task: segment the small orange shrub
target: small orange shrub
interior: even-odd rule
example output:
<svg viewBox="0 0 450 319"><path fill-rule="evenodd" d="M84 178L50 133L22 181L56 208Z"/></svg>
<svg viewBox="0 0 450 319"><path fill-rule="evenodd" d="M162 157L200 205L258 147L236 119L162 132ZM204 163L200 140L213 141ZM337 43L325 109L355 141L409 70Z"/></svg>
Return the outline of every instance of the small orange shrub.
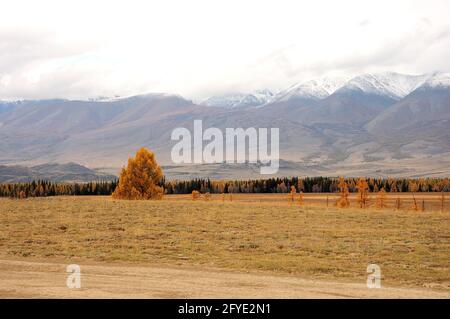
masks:
<svg viewBox="0 0 450 319"><path fill-rule="evenodd" d="M201 195L199 191L195 190L193 190L192 193L192 200L194 200L194 201L200 198Z"/></svg>

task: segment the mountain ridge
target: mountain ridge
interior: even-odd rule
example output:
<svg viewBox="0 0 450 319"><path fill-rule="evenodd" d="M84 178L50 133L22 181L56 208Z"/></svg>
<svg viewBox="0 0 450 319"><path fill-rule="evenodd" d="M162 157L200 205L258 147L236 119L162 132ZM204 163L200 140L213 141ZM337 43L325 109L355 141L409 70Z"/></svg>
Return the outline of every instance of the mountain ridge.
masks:
<svg viewBox="0 0 450 319"><path fill-rule="evenodd" d="M333 175L341 171L347 174L365 171L372 174L399 174L411 175L447 173L450 148L450 86L445 85L449 76L440 74L428 78L424 83L402 98L394 98L388 93L377 94L371 91L338 89L323 99L294 98L257 107L229 108L200 105L176 95L164 94L152 94L102 101L82 101L56 100L24 101L12 104L0 103L5 109L0 115L0 164L34 166L39 164L76 162L89 168L109 167L116 173L141 146L152 148L162 166L172 164L170 153L175 142L171 141L171 132L176 128L183 127L192 131L193 120L202 120L204 129L215 126L223 131L228 127L276 127L280 128L280 156L282 160L303 164L301 173ZM414 85L408 84L411 89Z"/></svg>
<svg viewBox="0 0 450 319"><path fill-rule="evenodd" d="M271 93L269 98L254 99L252 103L242 103L241 101L251 97L257 91L249 93L240 93L217 96L213 96L200 103L202 105L216 107L223 107L232 108L244 106L251 107L261 107L275 103L285 102L290 99L309 100L320 100L325 99L339 90L348 90L353 91L357 90L373 94L386 96L393 99L398 100L404 97L422 85L437 77L442 76L446 78L447 74L436 73L432 74L410 75L393 72L383 72L379 73L368 73L355 76L344 76L324 77L298 82L285 89L275 93L269 90L265 89L259 91L266 91Z"/></svg>
<svg viewBox="0 0 450 319"><path fill-rule="evenodd" d="M101 181L110 181L118 179L115 175L111 175L98 172L73 162L64 164L52 163L43 164L29 167L18 165L0 165L0 183L8 183L29 182L39 180L44 180L52 182L78 182Z"/></svg>

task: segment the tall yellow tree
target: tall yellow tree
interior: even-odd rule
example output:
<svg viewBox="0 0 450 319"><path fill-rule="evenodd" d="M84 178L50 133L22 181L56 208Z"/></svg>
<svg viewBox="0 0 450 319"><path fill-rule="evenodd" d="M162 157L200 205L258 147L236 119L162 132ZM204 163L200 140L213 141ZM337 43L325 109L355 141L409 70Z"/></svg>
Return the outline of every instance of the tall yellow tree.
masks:
<svg viewBox="0 0 450 319"><path fill-rule="evenodd" d="M155 159L154 154L145 148L141 148L136 154L135 158L129 158L127 167L122 169L118 185L112 196L116 199L138 200L159 199L163 198L164 191L163 187L158 186L163 177L162 171Z"/></svg>
<svg viewBox="0 0 450 319"><path fill-rule="evenodd" d="M296 189L295 186L291 186L291 190L289 196L289 201L294 202L296 193Z"/></svg>
<svg viewBox="0 0 450 319"><path fill-rule="evenodd" d="M343 177L340 177L339 180L338 189L339 187L340 196L338 200L337 201L337 206L341 208L345 208L350 206L349 196L349 192L348 185Z"/></svg>
<svg viewBox="0 0 450 319"><path fill-rule="evenodd" d="M301 190L298 198L298 204L302 206L303 206L304 202L303 190L302 192Z"/></svg>
<svg viewBox="0 0 450 319"><path fill-rule="evenodd" d="M386 197L386 192L384 188L380 188L382 189L377 193L376 204L376 206L377 208L382 209L386 207L385 205Z"/></svg>
<svg viewBox="0 0 450 319"><path fill-rule="evenodd" d="M362 178L360 178L357 183L356 187L358 190L358 201L360 205L360 208L366 208L368 199L368 195L369 187L367 182L366 179Z"/></svg>
<svg viewBox="0 0 450 319"><path fill-rule="evenodd" d="M376 207L381 209L386 207L385 203L386 201L386 190L385 192L384 188L383 186L377 194L377 198L375 204Z"/></svg>
<svg viewBox="0 0 450 319"><path fill-rule="evenodd" d="M415 192L417 192L419 188L419 186L418 182L414 181L410 181L409 184L409 190L412 194L413 200L412 209L416 211L418 210L418 205L415 196Z"/></svg>

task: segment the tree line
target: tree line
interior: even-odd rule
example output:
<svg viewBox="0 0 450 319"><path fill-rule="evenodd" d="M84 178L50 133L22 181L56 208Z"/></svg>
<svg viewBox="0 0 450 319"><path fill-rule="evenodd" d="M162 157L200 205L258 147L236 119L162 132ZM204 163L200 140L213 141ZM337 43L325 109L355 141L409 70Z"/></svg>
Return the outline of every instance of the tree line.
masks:
<svg viewBox="0 0 450 319"><path fill-rule="evenodd" d="M310 193L334 193L339 192L340 186L340 178L322 177L307 177L305 178L293 177L291 178L278 178L245 180L223 181L213 181L209 179L195 179L187 181L169 181L163 183L166 194L190 194L195 190L201 193L286 193L290 193L293 186L297 192ZM400 178L366 178L368 192L377 192L383 189L387 192L450 192L450 178L422 178L418 179ZM344 179L350 193L354 193L358 191L358 184L361 178L346 178Z"/></svg>
<svg viewBox="0 0 450 319"><path fill-rule="evenodd" d="M0 184L0 197L20 198L37 197L57 196L68 195L111 195L114 190L116 189L117 181L113 181L109 182L105 181L99 182L77 183L55 183L43 180L39 180L26 183Z"/></svg>
<svg viewBox="0 0 450 319"><path fill-rule="evenodd" d="M213 194L230 193L290 193L294 188L297 193L336 193L340 191L340 179L327 177L311 177L301 178L297 177L287 178L278 178L243 180L219 181L207 179L195 179L184 181L166 181L163 176L157 186L164 187L164 194L192 194L193 190L204 194L209 193ZM57 183L40 180L26 183L0 184L0 197L21 198L66 195L112 195L118 185L118 181L79 183ZM382 190L386 192L450 192L450 178L423 178L419 179L397 178L367 178L367 192L378 192ZM350 193L356 193L360 187L360 178L345 178L345 182Z"/></svg>

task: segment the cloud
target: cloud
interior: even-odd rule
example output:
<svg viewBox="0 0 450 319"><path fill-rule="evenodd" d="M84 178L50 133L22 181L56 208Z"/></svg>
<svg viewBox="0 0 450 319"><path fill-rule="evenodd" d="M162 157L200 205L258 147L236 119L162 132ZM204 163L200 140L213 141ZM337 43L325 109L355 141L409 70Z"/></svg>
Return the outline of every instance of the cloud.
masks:
<svg viewBox="0 0 450 319"><path fill-rule="evenodd" d="M365 27L369 25L370 24L370 20L366 19L367 20L362 20L359 24L360 27Z"/></svg>
<svg viewBox="0 0 450 319"><path fill-rule="evenodd" d="M2 7L3 18L0 22L0 98L50 98L54 97L77 98L135 94L152 91L178 93L194 99L236 91L249 91L262 88L280 89L306 79L328 75L349 75L367 72L394 71L408 73L421 73L437 71L449 71L450 29L447 14L450 10L450 2L438 0L424 1L405 0L368 2L354 0L336 1L236 1L213 2L204 0L182 1L122 1L112 2L68 1L63 3L47 0L41 2L18 0Z"/></svg>

